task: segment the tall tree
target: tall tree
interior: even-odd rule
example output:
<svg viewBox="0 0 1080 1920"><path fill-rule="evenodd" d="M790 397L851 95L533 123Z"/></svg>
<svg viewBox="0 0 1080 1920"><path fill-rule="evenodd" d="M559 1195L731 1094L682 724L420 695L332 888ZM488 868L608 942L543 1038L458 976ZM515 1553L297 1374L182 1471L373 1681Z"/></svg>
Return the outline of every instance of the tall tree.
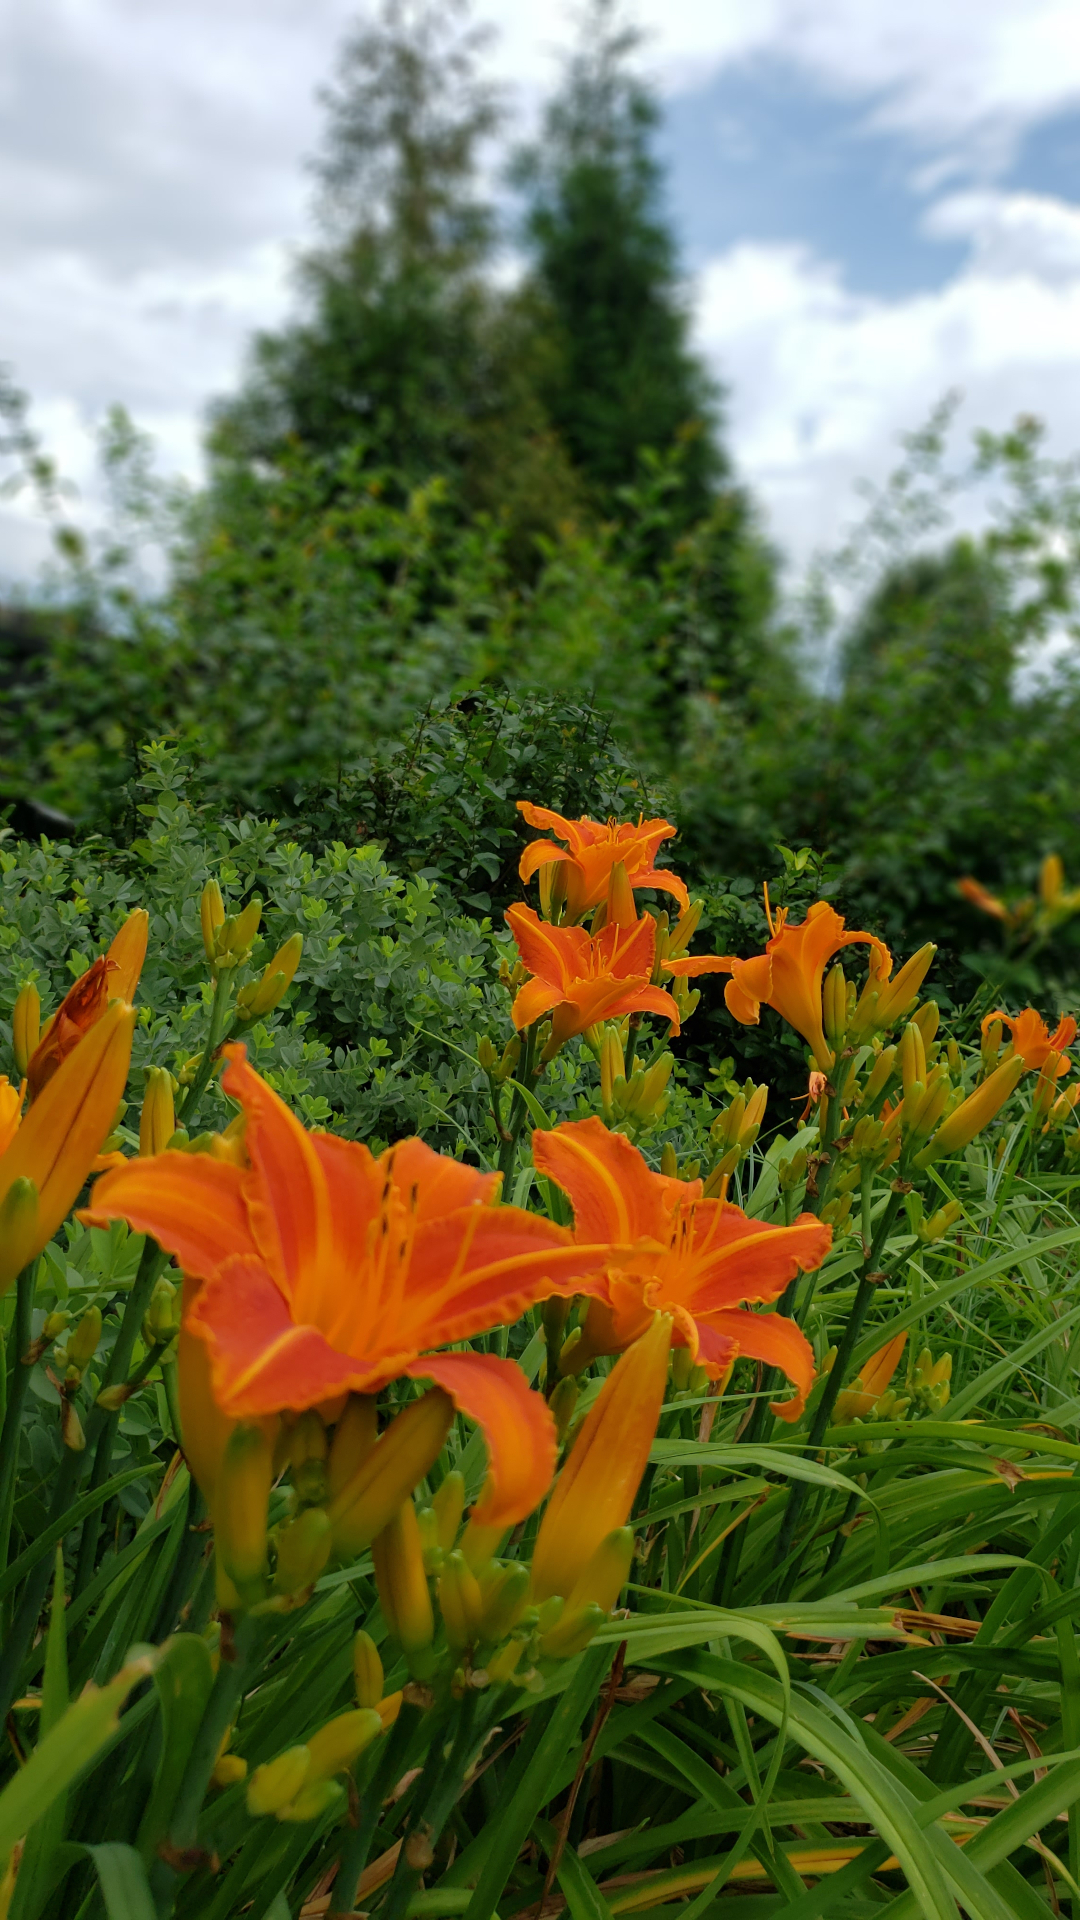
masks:
<svg viewBox="0 0 1080 1920"><path fill-rule="evenodd" d="M674 459L681 480L679 513L688 522L705 513L727 467L717 439L718 388L691 349L676 243L664 214L662 174L653 150L659 109L655 95L634 69L634 56L640 35L620 19L620 0L589 0L581 17L579 43L567 62L561 86L547 107L539 139L518 156L513 175L526 196L525 232L536 287L547 309L553 344L541 387L549 416L603 511L618 510L621 493L641 478L643 449Z"/></svg>

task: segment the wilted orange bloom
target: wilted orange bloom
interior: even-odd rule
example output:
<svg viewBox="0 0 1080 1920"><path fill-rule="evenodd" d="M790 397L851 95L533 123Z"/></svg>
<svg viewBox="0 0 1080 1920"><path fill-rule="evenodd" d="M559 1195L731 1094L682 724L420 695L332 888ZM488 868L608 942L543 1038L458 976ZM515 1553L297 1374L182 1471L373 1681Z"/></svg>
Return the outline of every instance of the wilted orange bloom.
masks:
<svg viewBox="0 0 1080 1920"><path fill-rule="evenodd" d="M129 1005L114 1001L55 1069L44 1088L22 1119L20 1094L5 1080L0 1081L0 1292L5 1291L22 1269L47 1245L74 1204L102 1143L112 1128L127 1079L135 1015Z"/></svg>
<svg viewBox="0 0 1080 1920"><path fill-rule="evenodd" d="M869 1415L889 1384L901 1359L907 1340L906 1330L895 1336L878 1349L863 1366L857 1379L839 1393L833 1410L832 1425L844 1425L854 1419L864 1419Z"/></svg>
<svg viewBox="0 0 1080 1920"><path fill-rule="evenodd" d="M769 915L771 935L763 954L744 959L727 956L717 961L717 968L733 975L724 993L728 1009L742 1024L759 1024L761 1004L770 1005L808 1041L819 1068L827 1074L835 1063L823 1031L822 986L826 968L838 951L851 944L865 943L871 948L871 969L880 980L888 980L893 962L888 948L874 935L860 931L844 932L844 919L827 903L819 900L810 906L804 923L789 924L785 908Z"/></svg>
<svg viewBox="0 0 1080 1920"><path fill-rule="evenodd" d="M981 911L1006 923L1011 922L1013 916L1003 901L989 892L987 888L973 877L966 876L957 881L957 889L967 901Z"/></svg>
<svg viewBox="0 0 1080 1920"><path fill-rule="evenodd" d="M349 1391L371 1396L400 1375L434 1381L484 1430L491 1463L490 1485L476 1516L481 1525L508 1525L525 1516L545 1493L555 1463L552 1416L514 1362L478 1352L439 1354L429 1351L515 1319L539 1298L580 1289L610 1256L610 1249L581 1247L566 1230L521 1209L498 1205L499 1175L481 1173L410 1138L375 1158L364 1145L306 1130L232 1045L222 1086L244 1108L247 1164L173 1150L129 1163L99 1179L83 1219L95 1225L121 1217L174 1253L188 1280L183 1332L190 1337L187 1400L196 1415L209 1396L190 1365L191 1347L205 1349L214 1404L230 1420L247 1420L320 1406Z"/></svg>
<svg viewBox="0 0 1080 1920"><path fill-rule="evenodd" d="M831 1248L831 1228L807 1213L787 1228L749 1219L740 1209L723 1201L703 1198L703 1184L656 1174L625 1135L612 1133L593 1117L533 1134L535 1168L566 1191L574 1207L576 1236L585 1248L598 1242L652 1243L627 1261L623 1272L608 1266L599 1283L587 1283L582 1290L592 1294L574 1366L601 1354L621 1351L638 1338L658 1311L673 1318L675 1344L686 1346L712 1379L721 1376L741 1353L779 1367L795 1385L797 1397L772 1409L789 1421L800 1416L814 1379L814 1351L793 1319L747 1311L747 1303L774 1303L797 1272L818 1268Z"/></svg>
<svg viewBox="0 0 1080 1920"><path fill-rule="evenodd" d="M528 883L543 866L552 863L562 864L567 917L576 921L607 897L612 867L621 862L632 888L655 888L674 896L684 909L690 904L685 884L677 875L654 866L661 842L677 833L674 825L662 819L599 823L584 817L574 821L524 800L516 804L529 826L548 829L567 844L564 848L547 839L533 841L524 849L518 869L522 880Z"/></svg>
<svg viewBox="0 0 1080 1920"><path fill-rule="evenodd" d="M30 1100L35 1100L63 1062L113 1001L132 1002L147 950L148 914L141 908L130 913L105 954L96 959L74 984L46 1025L27 1067L27 1081Z"/></svg>
<svg viewBox="0 0 1080 1920"><path fill-rule="evenodd" d="M528 907L514 904L505 914L524 965L534 977L521 986L511 1010L516 1029L522 1030L549 1012L552 1016L551 1053L566 1040L601 1021L638 1011L652 1012L671 1022L675 1033L681 1031L678 1007L670 994L650 984L655 955L656 922L647 914L629 927L610 924L594 937L576 925L560 927L542 920Z"/></svg>
<svg viewBox="0 0 1080 1920"><path fill-rule="evenodd" d="M1025 1070L1042 1070L1051 1053L1064 1056L1067 1048L1071 1046L1077 1035L1077 1021L1070 1015L1063 1016L1053 1034L1040 1014L1030 1006L1014 1017L1001 1010L988 1013L981 1023L984 1036L992 1022L999 1021L1010 1029L1012 1040L1011 1054L1023 1058ZM1059 1075L1068 1072L1072 1063L1063 1056L1055 1072Z"/></svg>

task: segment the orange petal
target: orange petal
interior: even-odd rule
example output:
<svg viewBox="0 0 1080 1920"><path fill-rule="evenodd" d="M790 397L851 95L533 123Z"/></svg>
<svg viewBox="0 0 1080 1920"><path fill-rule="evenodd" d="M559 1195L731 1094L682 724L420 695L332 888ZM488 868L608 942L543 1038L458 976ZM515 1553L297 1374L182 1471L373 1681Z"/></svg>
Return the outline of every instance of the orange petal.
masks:
<svg viewBox="0 0 1080 1920"><path fill-rule="evenodd" d="M129 1002L133 1000L145 959L148 941L149 916L145 909L135 909L129 914L112 941L106 957L115 970L110 972L109 985L110 996Z"/></svg>
<svg viewBox="0 0 1080 1920"><path fill-rule="evenodd" d="M743 1024L758 1024L760 1020L760 1006L769 1000L772 990L772 960L768 953L732 963L732 977L725 990L725 1002L732 1015Z"/></svg>
<svg viewBox="0 0 1080 1920"><path fill-rule="evenodd" d="M396 1143L382 1158L380 1164L390 1172L395 1184L406 1197L415 1191L415 1217L419 1223L473 1204L490 1205L498 1198L502 1177L496 1172L485 1173L445 1153L436 1152L421 1139L414 1137Z"/></svg>
<svg viewBox="0 0 1080 1920"><path fill-rule="evenodd" d="M335 1250L329 1191L324 1162L312 1137L248 1062L243 1044L233 1044L222 1049L228 1063L221 1083L226 1093L241 1103L246 1117L245 1146L251 1166L243 1187L253 1235L259 1251L280 1286L298 1301L298 1317L307 1317L307 1295L317 1295L334 1265ZM339 1142L339 1146L354 1147L352 1163L363 1170L365 1149L356 1150L355 1143Z"/></svg>
<svg viewBox="0 0 1080 1920"><path fill-rule="evenodd" d="M792 1226L784 1227L750 1219L735 1206L707 1200L700 1204L695 1215L692 1277L679 1293L696 1317L745 1302L768 1303L775 1301L798 1272L815 1271L826 1258L832 1243L832 1227L805 1213Z"/></svg>
<svg viewBox="0 0 1080 1920"><path fill-rule="evenodd" d="M595 946L599 967L602 971L626 977L643 977L648 980L654 968L656 936L656 922L648 915L643 915L628 927L611 924L605 926L596 939Z"/></svg>
<svg viewBox="0 0 1080 1920"><path fill-rule="evenodd" d="M102 1176L93 1186L88 1207L80 1211L79 1218L86 1225L106 1226L113 1219L125 1219L134 1231L151 1234L176 1259L185 1275L204 1280L231 1254L253 1254L256 1250L242 1196L243 1176L239 1168L206 1154L191 1154L169 1149L158 1156L130 1159L124 1166Z"/></svg>
<svg viewBox="0 0 1080 1920"><path fill-rule="evenodd" d="M539 1531L532 1562L534 1599L541 1601L556 1592L566 1596L603 1539L627 1522L650 1451L666 1387L671 1331L671 1320L659 1314L649 1329L623 1354L604 1383L557 1480Z"/></svg>
<svg viewBox="0 0 1080 1920"><path fill-rule="evenodd" d="M670 870L652 868L647 871L634 873L631 877L634 888L651 888L664 891L675 897L684 911L689 907L689 895L685 883Z"/></svg>
<svg viewBox="0 0 1080 1920"><path fill-rule="evenodd" d="M267 1269L257 1257L230 1257L198 1291L186 1320L190 1333L207 1344L215 1402L232 1419L258 1418L284 1410L303 1411L348 1390L364 1392L400 1372L413 1355L386 1356L386 1364L377 1375L371 1366L335 1349L314 1326L294 1323L287 1303Z"/></svg>
<svg viewBox="0 0 1080 1920"><path fill-rule="evenodd" d="M516 941L522 962L529 972L552 984L563 987L587 971L591 945L590 936L581 927L557 927L540 919L533 909L516 903L508 909L505 916Z"/></svg>
<svg viewBox="0 0 1080 1920"><path fill-rule="evenodd" d="M796 1396L789 1401L771 1404L771 1411L786 1421L793 1422L801 1416L815 1377L814 1351L800 1328L788 1317L774 1313L761 1314L732 1310L709 1314L703 1330L709 1334L725 1337L735 1343L740 1353L779 1368L796 1387Z"/></svg>
<svg viewBox="0 0 1080 1920"><path fill-rule="evenodd" d="M482 1499L471 1513L474 1522L483 1527L511 1527L526 1517L542 1500L550 1485L556 1463L556 1436L553 1418L541 1395L531 1390L516 1362L491 1355L465 1353L422 1356L403 1369L411 1378L430 1379L449 1394L458 1410L481 1426L488 1454L489 1474Z"/></svg>
<svg viewBox="0 0 1080 1920"><path fill-rule="evenodd" d="M536 1131L533 1136L533 1158L537 1171L552 1179L568 1196L574 1209L576 1238L583 1243L619 1242L632 1243L645 1236L667 1244L672 1201L671 1183L653 1172L626 1136L609 1130L597 1116L563 1123L548 1131Z"/></svg>
<svg viewBox="0 0 1080 1920"><path fill-rule="evenodd" d="M127 1080L135 1012L121 1002L111 1004L55 1071L26 1115L0 1161L0 1201L5 1197L14 1181L25 1176L34 1182L38 1194L34 1253L40 1252L57 1230L78 1197L91 1166L113 1126ZM0 1250L0 1292L9 1284L32 1253L13 1247Z"/></svg>
<svg viewBox="0 0 1080 1920"><path fill-rule="evenodd" d="M575 830L578 823L573 822L550 809L525 801L518 801L515 806L528 824L535 827L552 831L560 838L572 845L577 836Z"/></svg>
<svg viewBox="0 0 1080 1920"><path fill-rule="evenodd" d="M510 1206L470 1208L418 1225L411 1261L408 1295L409 1325L420 1328L414 1350L457 1342L496 1325L511 1324L532 1304L555 1294L594 1291L612 1249L577 1245L567 1230L538 1215Z"/></svg>
<svg viewBox="0 0 1080 1920"><path fill-rule="evenodd" d="M528 844L523 851L519 864L519 875L523 882L528 883L542 866L556 862L568 862L572 857L565 849L548 840L536 840Z"/></svg>
<svg viewBox="0 0 1080 1920"><path fill-rule="evenodd" d="M660 962L663 970L672 974L687 977L713 973L731 973L736 962L731 956L689 956Z"/></svg>
<svg viewBox="0 0 1080 1920"><path fill-rule="evenodd" d="M515 1029L520 1032L537 1021L559 1004L563 989L538 978L524 982L515 998L511 1012Z"/></svg>

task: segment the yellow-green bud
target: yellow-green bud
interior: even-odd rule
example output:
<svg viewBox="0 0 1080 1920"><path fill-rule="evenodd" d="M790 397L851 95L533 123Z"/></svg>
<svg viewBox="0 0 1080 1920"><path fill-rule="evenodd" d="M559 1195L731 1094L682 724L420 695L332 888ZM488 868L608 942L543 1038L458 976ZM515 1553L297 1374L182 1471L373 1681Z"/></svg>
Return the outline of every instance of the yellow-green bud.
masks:
<svg viewBox="0 0 1080 1920"><path fill-rule="evenodd" d="M488 1036L482 1036L478 1044L477 1053L478 1064L485 1073L492 1074L497 1064L498 1056L494 1045Z"/></svg>
<svg viewBox="0 0 1080 1920"><path fill-rule="evenodd" d="M29 1176L20 1176L13 1180L0 1206L0 1243L4 1246L8 1271L16 1273L26 1266L39 1250L45 1235L40 1233L38 1224L39 1202L38 1187Z"/></svg>
<svg viewBox="0 0 1080 1920"><path fill-rule="evenodd" d="M178 1288L163 1276L155 1285L142 1327L142 1337L148 1347L165 1345L179 1333L181 1321L181 1298Z"/></svg>
<svg viewBox="0 0 1080 1920"><path fill-rule="evenodd" d="M96 1352L100 1340L102 1328L102 1315L100 1307L93 1305L84 1312L67 1342L67 1358L69 1366L82 1372Z"/></svg>
<svg viewBox="0 0 1080 1920"><path fill-rule="evenodd" d="M377 1403L375 1397L351 1394L335 1427L330 1449L327 1470L328 1488L332 1499L339 1496L370 1455L378 1440Z"/></svg>
<svg viewBox="0 0 1080 1920"><path fill-rule="evenodd" d="M216 935L225 918L225 911L220 886L215 877L205 882L200 901L200 921L205 954L208 961L213 965L217 956Z"/></svg>
<svg viewBox="0 0 1080 1920"><path fill-rule="evenodd" d="M324 1422L313 1408L299 1414L291 1431L289 1445L289 1460L293 1485L298 1500L303 1504L321 1505L327 1497L327 1479L328 1442Z"/></svg>
<svg viewBox="0 0 1080 1920"><path fill-rule="evenodd" d="M590 1604L574 1612L569 1611L547 1632L542 1634L539 1644L542 1656L555 1659L569 1658L581 1651L589 1644L606 1618L606 1611L598 1605Z"/></svg>
<svg viewBox="0 0 1080 1920"><path fill-rule="evenodd" d="M634 1537L632 1529L624 1527L616 1530L605 1537L580 1575L567 1599L567 1613L572 1614L589 1605L599 1606L606 1614L614 1605L628 1578L633 1554Z"/></svg>
<svg viewBox="0 0 1080 1920"><path fill-rule="evenodd" d="M384 1686L384 1670L376 1644L369 1634L361 1628L355 1636L353 1650L353 1664L355 1696L359 1708L376 1709L383 1696Z"/></svg>
<svg viewBox="0 0 1080 1920"><path fill-rule="evenodd" d="M223 1568L246 1606L262 1598L267 1552L267 1515L272 1476L272 1447L263 1429L257 1425L240 1424L233 1428L225 1448L213 1501L216 1545Z"/></svg>
<svg viewBox="0 0 1080 1920"><path fill-rule="evenodd" d="M307 1742L310 1760L306 1786L351 1768L363 1751L382 1735L383 1725L380 1715L371 1708L356 1708L339 1714L315 1733Z"/></svg>
<svg viewBox="0 0 1080 1920"><path fill-rule="evenodd" d="M303 936L297 931L282 945L267 965L260 979L244 986L237 996L237 1013L244 1020L254 1020L263 1017L276 1008L291 984L302 956Z"/></svg>
<svg viewBox="0 0 1080 1920"><path fill-rule="evenodd" d="M432 1509L436 1518L438 1544L444 1552L449 1552L455 1545L464 1510L465 1490L464 1476L457 1470L452 1470L445 1475L432 1499Z"/></svg>
<svg viewBox="0 0 1080 1920"><path fill-rule="evenodd" d="M454 1416L451 1397L436 1387L403 1409L393 1420L347 1483L333 1495L330 1511L336 1553L343 1558L353 1558L373 1543L433 1464L445 1440ZM415 1514L410 1501L409 1508L415 1528Z"/></svg>
<svg viewBox="0 0 1080 1920"><path fill-rule="evenodd" d="M377 1587L384 1617L388 1627L398 1640L412 1669L418 1678L426 1678L432 1663L425 1658L434 1634L434 1618L423 1563L422 1546L413 1505L410 1498L399 1509L389 1524L382 1529L371 1545Z"/></svg>
<svg viewBox="0 0 1080 1920"><path fill-rule="evenodd" d="M297 1796L304 1784L310 1767L310 1754L306 1744L290 1748L273 1760L256 1768L252 1774L246 1792L247 1811L257 1817L277 1813Z"/></svg>
<svg viewBox="0 0 1080 1920"><path fill-rule="evenodd" d="M577 1380L570 1374L559 1379L551 1395L549 1403L550 1410L555 1421L557 1438L561 1444L573 1418L579 1396L579 1388Z"/></svg>
<svg viewBox="0 0 1080 1920"><path fill-rule="evenodd" d="M526 1644L523 1638L515 1638L510 1640L486 1662L486 1668L490 1681L494 1684L502 1684L510 1680L520 1662Z"/></svg>
<svg viewBox="0 0 1080 1920"><path fill-rule="evenodd" d="M332 1543L329 1519L322 1508L313 1506L306 1508L279 1529L277 1540L277 1562L273 1585L278 1593L289 1596L308 1592L321 1575L329 1558Z"/></svg>
<svg viewBox="0 0 1080 1920"><path fill-rule="evenodd" d="M140 1121L139 1148L141 1157L151 1157L163 1152L168 1146L176 1129L173 1075L163 1067L151 1066L147 1070L145 1091Z"/></svg>
<svg viewBox="0 0 1080 1920"><path fill-rule="evenodd" d="M30 1060L40 1041L40 997L37 987L29 981L21 988L14 1005L12 1017L12 1030L13 1046L16 1068L20 1078L25 1078Z"/></svg>
<svg viewBox="0 0 1080 1920"><path fill-rule="evenodd" d="M479 1582L460 1551L447 1553L440 1575L438 1588L439 1602L448 1644L452 1650L459 1653L474 1643L479 1632L482 1612L482 1600Z"/></svg>
<svg viewBox="0 0 1080 1920"><path fill-rule="evenodd" d="M520 1563L512 1563L502 1567L492 1567L480 1580L482 1603L479 1638L484 1643L498 1643L517 1625L528 1606L530 1586L529 1568Z"/></svg>

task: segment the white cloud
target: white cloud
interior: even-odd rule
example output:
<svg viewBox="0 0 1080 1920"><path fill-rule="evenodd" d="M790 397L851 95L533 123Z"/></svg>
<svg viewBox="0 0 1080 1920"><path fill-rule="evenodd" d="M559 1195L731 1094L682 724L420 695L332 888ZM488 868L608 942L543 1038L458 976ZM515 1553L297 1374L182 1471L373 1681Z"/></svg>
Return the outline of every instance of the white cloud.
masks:
<svg viewBox="0 0 1080 1920"><path fill-rule="evenodd" d="M934 215L977 241L969 265L944 288L890 301L854 295L836 268L800 247L743 243L712 262L701 277L698 306L698 337L730 384L730 432L742 470L767 504L773 531L795 560L805 560L815 546L832 543L851 516L853 483L862 476L880 480L896 461L898 435L922 422L948 389L964 392L959 424L1001 430L1023 411L1047 420L1054 449L1063 452L1080 448L1080 212L1064 203L1030 196L955 196Z"/></svg>

